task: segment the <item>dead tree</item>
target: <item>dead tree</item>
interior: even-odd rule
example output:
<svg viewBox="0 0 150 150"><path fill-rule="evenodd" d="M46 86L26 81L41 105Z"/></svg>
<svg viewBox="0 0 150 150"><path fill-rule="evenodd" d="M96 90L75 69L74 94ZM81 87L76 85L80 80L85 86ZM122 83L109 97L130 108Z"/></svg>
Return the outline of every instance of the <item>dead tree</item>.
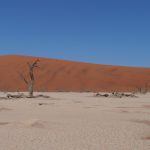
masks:
<svg viewBox="0 0 150 150"><path fill-rule="evenodd" d="M40 67L38 65L39 59L35 60L33 63L29 64L31 63L27 63L29 71L29 81L27 81L27 79L20 73L21 78L22 78L27 85L28 87L29 97L33 97L34 85L35 79L34 74L34 70L36 67Z"/></svg>

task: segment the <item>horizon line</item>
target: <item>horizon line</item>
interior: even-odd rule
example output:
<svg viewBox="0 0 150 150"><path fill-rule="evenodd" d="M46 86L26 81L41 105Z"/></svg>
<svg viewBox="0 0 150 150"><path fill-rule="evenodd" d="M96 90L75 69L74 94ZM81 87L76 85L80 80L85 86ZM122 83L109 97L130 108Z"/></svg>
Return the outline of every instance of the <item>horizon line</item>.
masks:
<svg viewBox="0 0 150 150"><path fill-rule="evenodd" d="M150 67L138 66L131 66L123 65L113 64L109 64L97 63L86 61L80 61L68 59L58 58L53 58L44 56L34 55L29 55L21 54L17 54L11 53L13 54L0 54L0 58L2 56L8 56L12 57L10 56L25 57L34 57L32 58L36 57L34 58L49 59L55 60L62 61L60 60L69 62L82 63L88 64L99 65L109 66L116 67L122 67L137 68L143 68L150 69Z"/></svg>

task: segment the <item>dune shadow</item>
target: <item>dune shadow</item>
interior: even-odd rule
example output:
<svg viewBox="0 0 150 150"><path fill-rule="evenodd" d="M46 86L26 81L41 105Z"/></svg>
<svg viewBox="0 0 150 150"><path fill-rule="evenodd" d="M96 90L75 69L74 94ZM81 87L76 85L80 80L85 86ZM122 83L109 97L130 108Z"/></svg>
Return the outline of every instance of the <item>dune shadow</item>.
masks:
<svg viewBox="0 0 150 150"><path fill-rule="evenodd" d="M146 124L144 125L146 125L150 126L150 121L148 120L129 120L136 123Z"/></svg>
<svg viewBox="0 0 150 150"><path fill-rule="evenodd" d="M150 105L144 105L143 107L147 109L150 109Z"/></svg>
<svg viewBox="0 0 150 150"><path fill-rule="evenodd" d="M13 109L2 107L0 108L0 112L3 111L9 111Z"/></svg>
<svg viewBox="0 0 150 150"><path fill-rule="evenodd" d="M7 125L10 123L8 122L0 122L0 126Z"/></svg>
<svg viewBox="0 0 150 150"><path fill-rule="evenodd" d="M47 122L45 121L35 119L31 119L29 120L25 120L18 123L17 124L22 126L20 127L33 128L42 128L42 129L46 127Z"/></svg>
<svg viewBox="0 0 150 150"><path fill-rule="evenodd" d="M150 136L146 136L144 137L140 138L143 140L150 140Z"/></svg>
<svg viewBox="0 0 150 150"><path fill-rule="evenodd" d="M39 106L46 105L54 105L56 103L38 103Z"/></svg>

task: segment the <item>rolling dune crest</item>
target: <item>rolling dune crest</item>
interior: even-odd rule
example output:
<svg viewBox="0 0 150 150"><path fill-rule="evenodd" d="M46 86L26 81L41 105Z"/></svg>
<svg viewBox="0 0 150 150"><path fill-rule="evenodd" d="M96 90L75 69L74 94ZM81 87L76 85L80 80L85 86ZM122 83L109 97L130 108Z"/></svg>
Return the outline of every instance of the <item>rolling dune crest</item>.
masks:
<svg viewBox="0 0 150 150"><path fill-rule="evenodd" d="M119 66L103 65L86 63L69 61L43 58L40 58L39 68L35 69L35 76L36 80L35 89L37 91L72 91L76 92L81 91L134 91L138 87L144 87L147 83L148 87L150 83L150 68L126 67ZM22 73L28 80L28 71L27 62L33 62L37 57L23 56L8 55L6 56L0 56L0 91L26 91L27 89L26 85L20 77L18 73Z"/></svg>

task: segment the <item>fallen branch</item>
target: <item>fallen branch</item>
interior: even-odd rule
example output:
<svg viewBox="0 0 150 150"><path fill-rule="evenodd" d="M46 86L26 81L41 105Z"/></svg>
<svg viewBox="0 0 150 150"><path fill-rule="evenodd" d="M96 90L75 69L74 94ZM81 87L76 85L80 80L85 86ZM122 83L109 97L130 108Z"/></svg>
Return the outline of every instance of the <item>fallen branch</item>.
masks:
<svg viewBox="0 0 150 150"><path fill-rule="evenodd" d="M7 94L7 98L25 98L25 95L23 94L14 95L10 94Z"/></svg>
<svg viewBox="0 0 150 150"><path fill-rule="evenodd" d="M33 97L27 96L25 96L22 92L21 94L15 95L11 94L7 94L7 96L5 97L0 97L0 99L5 99L18 98L50 98L50 96L39 94L41 95L31 96Z"/></svg>
<svg viewBox="0 0 150 150"><path fill-rule="evenodd" d="M129 97L133 97L131 98L136 97L138 97L132 93L127 94L127 93L114 92L110 94L107 93L103 94L97 93L94 95L97 97L112 97L116 98Z"/></svg>

